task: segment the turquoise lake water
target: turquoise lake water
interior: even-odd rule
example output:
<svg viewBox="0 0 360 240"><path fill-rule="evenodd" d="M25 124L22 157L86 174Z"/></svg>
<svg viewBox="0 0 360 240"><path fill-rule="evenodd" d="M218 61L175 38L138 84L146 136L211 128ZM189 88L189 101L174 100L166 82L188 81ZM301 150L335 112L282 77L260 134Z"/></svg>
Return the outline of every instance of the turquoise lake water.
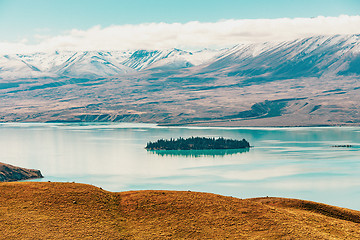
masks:
<svg viewBox="0 0 360 240"><path fill-rule="evenodd" d="M112 191L142 190L147 189L186 190L208 192L243 198L270 196L305 199L353 209L360 211L360 127L262 128L212 128L190 127L160 127L149 124L131 124L127 123L109 124L42 124L12 123L10 124L0 124L0 162L41 170L45 178L39 181L58 181L88 183ZM192 136L221 137L237 139L245 138L254 147L247 151L181 151L159 152L149 152L144 149L147 142L163 138L189 137ZM353 148L334 148L333 145L348 145L353 145Z"/></svg>

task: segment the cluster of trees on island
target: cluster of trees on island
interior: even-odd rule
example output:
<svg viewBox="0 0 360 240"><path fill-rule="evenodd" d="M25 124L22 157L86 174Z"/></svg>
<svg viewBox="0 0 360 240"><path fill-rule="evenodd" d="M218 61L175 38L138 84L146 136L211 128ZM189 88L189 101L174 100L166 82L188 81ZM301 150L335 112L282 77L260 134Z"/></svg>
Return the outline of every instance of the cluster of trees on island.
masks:
<svg viewBox="0 0 360 240"><path fill-rule="evenodd" d="M351 148L354 146L350 145L334 145L331 147L342 148Z"/></svg>
<svg viewBox="0 0 360 240"><path fill-rule="evenodd" d="M219 138L194 137L192 137L185 139L180 137L181 138L167 140L161 139L154 142L148 142L145 148L148 150L199 150L222 149L237 149L250 148L249 142L244 139L240 140L226 139L221 137Z"/></svg>

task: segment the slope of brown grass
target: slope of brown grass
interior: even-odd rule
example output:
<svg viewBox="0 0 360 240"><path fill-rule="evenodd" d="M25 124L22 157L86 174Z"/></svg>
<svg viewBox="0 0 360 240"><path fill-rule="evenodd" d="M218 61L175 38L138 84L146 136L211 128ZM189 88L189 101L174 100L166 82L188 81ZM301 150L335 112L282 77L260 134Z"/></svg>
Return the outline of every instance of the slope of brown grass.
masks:
<svg viewBox="0 0 360 240"><path fill-rule="evenodd" d="M240 199L205 193L165 191L140 191L117 193L111 193L90 185L70 183L39 183L33 182L23 183L0 183L0 226L2 239L227 239L360 239L360 212L301 200L272 198L246 199Z"/></svg>

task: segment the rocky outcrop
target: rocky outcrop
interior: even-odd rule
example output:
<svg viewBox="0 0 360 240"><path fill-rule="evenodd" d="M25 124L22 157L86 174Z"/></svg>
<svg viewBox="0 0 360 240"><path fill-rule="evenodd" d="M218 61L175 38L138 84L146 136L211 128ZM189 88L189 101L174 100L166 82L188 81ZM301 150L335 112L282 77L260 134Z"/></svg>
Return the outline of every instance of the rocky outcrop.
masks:
<svg viewBox="0 0 360 240"><path fill-rule="evenodd" d="M41 174L40 170L29 169L13 166L8 164L0 163L0 182L15 181L31 179L39 178L43 178L42 174Z"/></svg>

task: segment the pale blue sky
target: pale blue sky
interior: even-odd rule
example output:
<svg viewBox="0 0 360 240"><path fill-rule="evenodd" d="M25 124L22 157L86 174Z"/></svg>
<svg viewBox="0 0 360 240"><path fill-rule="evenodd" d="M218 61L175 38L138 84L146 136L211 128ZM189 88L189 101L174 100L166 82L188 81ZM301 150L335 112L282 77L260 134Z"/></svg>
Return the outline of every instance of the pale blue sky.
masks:
<svg viewBox="0 0 360 240"><path fill-rule="evenodd" d="M360 0L220 0L105 0L0 0L0 41L18 41L24 38L30 39L35 35L56 35L75 28L84 30L97 25L104 27L113 25L136 24L154 22L161 22L172 23L176 22L185 23L190 21L215 22L224 19L238 19L279 18L311 17L322 16L356 15L360 15Z"/></svg>

